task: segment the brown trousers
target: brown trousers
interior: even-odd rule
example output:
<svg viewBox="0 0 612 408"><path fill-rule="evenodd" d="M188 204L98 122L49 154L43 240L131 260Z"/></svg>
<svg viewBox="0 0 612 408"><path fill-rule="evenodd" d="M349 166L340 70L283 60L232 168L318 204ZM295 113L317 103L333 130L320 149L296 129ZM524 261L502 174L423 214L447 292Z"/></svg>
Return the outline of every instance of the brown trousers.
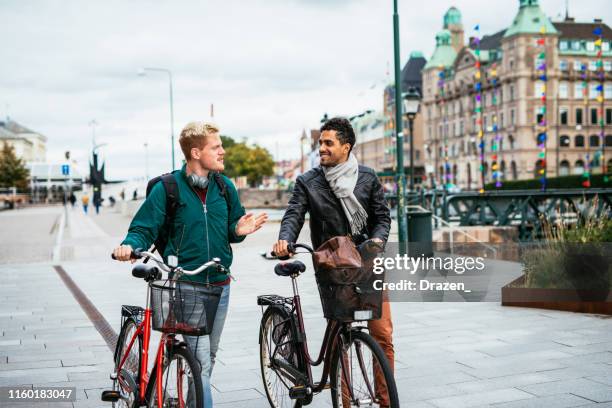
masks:
<svg viewBox="0 0 612 408"><path fill-rule="evenodd" d="M382 304L382 313L380 319L368 321L368 328L371 335L383 349L389 363L392 373L394 373L394 360L393 331L393 326L391 314L391 309L389 301L385 299ZM387 407L390 405L388 393L386 387L386 382L382 371L376 363L374 366L375 384L375 393L380 402L380 407ZM350 407L350 397L343 378L342 385L343 407Z"/></svg>

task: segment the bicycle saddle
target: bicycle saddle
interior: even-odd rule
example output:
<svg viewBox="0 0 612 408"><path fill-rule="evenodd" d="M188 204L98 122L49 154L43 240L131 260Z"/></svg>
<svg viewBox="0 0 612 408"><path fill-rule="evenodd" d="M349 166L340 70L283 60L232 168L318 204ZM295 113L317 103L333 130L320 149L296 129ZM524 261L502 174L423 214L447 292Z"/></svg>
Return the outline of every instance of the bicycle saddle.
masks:
<svg viewBox="0 0 612 408"><path fill-rule="evenodd" d="M300 261L296 260L291 262L282 262L277 264L274 269L275 273L279 276L287 276L298 275L306 270L306 266Z"/></svg>
<svg viewBox="0 0 612 408"><path fill-rule="evenodd" d="M161 279L162 274L158 267L156 266L144 264L137 264L132 271L132 275L137 278L141 278L148 282L154 280Z"/></svg>

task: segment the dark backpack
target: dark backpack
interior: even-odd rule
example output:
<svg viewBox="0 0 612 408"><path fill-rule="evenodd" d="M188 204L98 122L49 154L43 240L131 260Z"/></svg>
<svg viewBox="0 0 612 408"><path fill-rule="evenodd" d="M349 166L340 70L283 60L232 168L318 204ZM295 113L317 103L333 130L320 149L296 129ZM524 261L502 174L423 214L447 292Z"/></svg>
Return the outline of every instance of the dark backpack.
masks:
<svg viewBox="0 0 612 408"><path fill-rule="evenodd" d="M166 195L166 207L164 223L154 243L153 251L157 250L160 255L163 255L168 242L168 238L171 232L171 227L177 210L180 205L180 197L176 180L174 176L174 172L163 174L152 179L148 182L146 190L146 197L148 197L151 191L156 184L161 181L163 185ZM228 210L228 218L231 213L231 204L226 183L221 174L214 172L213 176L226 202Z"/></svg>

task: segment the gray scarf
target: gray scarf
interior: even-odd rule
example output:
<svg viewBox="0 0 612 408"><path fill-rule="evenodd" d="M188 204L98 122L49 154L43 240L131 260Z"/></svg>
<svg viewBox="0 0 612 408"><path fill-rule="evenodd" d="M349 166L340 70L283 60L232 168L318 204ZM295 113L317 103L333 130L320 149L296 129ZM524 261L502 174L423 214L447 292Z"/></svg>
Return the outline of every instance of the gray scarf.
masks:
<svg viewBox="0 0 612 408"><path fill-rule="evenodd" d="M349 222L352 234L358 234L367 226L367 213L354 195L354 189L356 185L358 177L358 163L356 157L351 153L347 161L332 167L321 166L325 176L333 192L340 201L345 214Z"/></svg>

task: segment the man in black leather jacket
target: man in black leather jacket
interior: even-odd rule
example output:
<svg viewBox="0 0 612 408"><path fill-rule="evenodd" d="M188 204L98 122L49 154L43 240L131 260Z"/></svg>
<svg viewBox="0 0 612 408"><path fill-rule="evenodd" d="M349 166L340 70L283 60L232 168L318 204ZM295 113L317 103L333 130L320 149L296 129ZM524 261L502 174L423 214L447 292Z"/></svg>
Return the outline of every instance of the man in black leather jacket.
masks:
<svg viewBox="0 0 612 408"><path fill-rule="evenodd" d="M359 244L368 238L382 244L387 241L391 224L390 212L384 199L383 188L373 169L357 164L356 159L350 152L355 144L355 136L350 122L343 118L332 118L321 127L321 136L319 140L320 166L312 169L297 178L293 193L281 223L279 238L272 248L276 255L288 256L287 244L296 242L305 220L306 211L310 213L310 232L312 245L315 249L332 237L344 235L351 235L355 243ZM393 328L389 302L384 300L381 319L368 322L370 333L382 347L393 369L394 363L394 353L392 339ZM341 177L352 172L341 180L353 177L350 182L341 189L343 182L333 176L337 169L341 169ZM349 190L353 192L354 197L347 197Z"/></svg>

